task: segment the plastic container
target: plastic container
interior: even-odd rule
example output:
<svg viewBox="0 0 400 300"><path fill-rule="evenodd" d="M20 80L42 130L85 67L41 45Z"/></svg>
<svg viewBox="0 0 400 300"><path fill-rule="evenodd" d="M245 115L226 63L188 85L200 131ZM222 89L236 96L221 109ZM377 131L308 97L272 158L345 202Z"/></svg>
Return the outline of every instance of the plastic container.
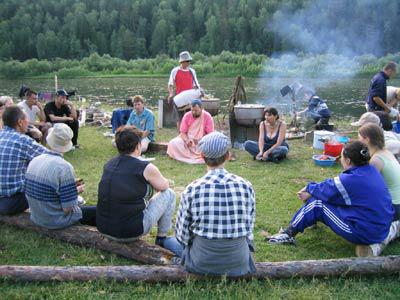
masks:
<svg viewBox="0 0 400 300"><path fill-rule="evenodd" d="M324 143L333 140L335 133L329 131L323 130L321 131L314 131L313 148L323 150L324 148Z"/></svg>
<svg viewBox="0 0 400 300"><path fill-rule="evenodd" d="M313 158L314 163L319 166L326 167L331 167L335 164L336 160L336 157L334 157L327 155L313 155L312 160Z"/></svg>
<svg viewBox="0 0 400 300"><path fill-rule="evenodd" d="M336 139L337 142L343 144L345 144L349 142L350 140L350 138L346 136L337 136Z"/></svg>
<svg viewBox="0 0 400 300"><path fill-rule="evenodd" d="M395 121L393 122L392 123L393 127L392 131L394 131L396 133L400 133L400 123L399 121Z"/></svg>
<svg viewBox="0 0 400 300"><path fill-rule="evenodd" d="M343 144L338 142L329 142L324 144L324 154L330 156L338 158L341 154L343 148Z"/></svg>

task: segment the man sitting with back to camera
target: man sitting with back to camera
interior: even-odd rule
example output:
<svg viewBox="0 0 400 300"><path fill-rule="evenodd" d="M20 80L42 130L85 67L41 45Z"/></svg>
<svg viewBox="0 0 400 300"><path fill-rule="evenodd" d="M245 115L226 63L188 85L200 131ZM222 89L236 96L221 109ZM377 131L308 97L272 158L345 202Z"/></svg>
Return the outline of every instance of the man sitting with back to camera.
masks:
<svg viewBox="0 0 400 300"><path fill-rule="evenodd" d="M75 173L72 165L62 158L63 154L71 150L73 133L71 129L65 124L61 123L57 123L50 129L46 139L48 145L53 152L40 155L34 158L29 165L26 174L25 193L29 204L31 215L31 220L36 224L45 228L52 229L61 229L79 222L83 224L94 226L96 225L96 206L79 206L80 202L78 194L83 192L85 185L78 182L75 177Z"/></svg>
<svg viewBox="0 0 400 300"><path fill-rule="evenodd" d="M63 89L61 89L56 92L56 97L55 101L48 102L45 106L44 110L46 115L46 121L53 124L58 123L65 123L71 128L73 132L73 136L72 140L73 146L72 150L79 147L77 142L78 138L79 124L77 111L74 105L67 99L68 93Z"/></svg>
<svg viewBox="0 0 400 300"><path fill-rule="evenodd" d="M28 118L21 108L13 105L6 108L2 116L4 124L4 128L0 132L0 214L14 214L22 212L29 207L24 191L25 177L26 170L30 161L35 157L45 153L51 153L46 148L36 142L25 134L29 123Z"/></svg>
<svg viewBox="0 0 400 300"><path fill-rule="evenodd" d="M207 165L207 174L187 186L182 194L176 221L175 237L184 247L182 258L182 263L189 272L201 274L238 276L256 272L252 256L250 252L254 251L253 242L253 231L255 219L255 194L251 183L236 175L229 173L224 167L225 162L229 159L229 138L219 132L213 132L202 138L199 145L201 153Z"/></svg>
<svg viewBox="0 0 400 300"><path fill-rule="evenodd" d="M155 120L153 112L149 109L145 107L145 102L143 96L137 95L132 98L134 109L131 113L126 125L133 125L138 129L142 131L141 148L141 152L144 153L148 150L149 143L154 141L155 128L154 127L154 120Z"/></svg>

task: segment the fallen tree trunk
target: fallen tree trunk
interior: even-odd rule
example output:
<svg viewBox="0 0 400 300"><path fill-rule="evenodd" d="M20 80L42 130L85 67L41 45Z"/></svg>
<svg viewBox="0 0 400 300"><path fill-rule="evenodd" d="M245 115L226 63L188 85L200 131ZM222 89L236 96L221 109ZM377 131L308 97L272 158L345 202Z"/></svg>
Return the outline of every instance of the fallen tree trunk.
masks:
<svg viewBox="0 0 400 300"><path fill-rule="evenodd" d="M118 243L107 239L94 227L82 225L76 225L60 230L49 230L38 226L30 221L28 212L12 216L4 216L0 215L0 222L5 224L14 226L25 229L56 239L80 246L84 246L106 251L146 264L163 265L168 265L173 255L170 251L156 245L152 245L140 239L136 241L128 243Z"/></svg>
<svg viewBox="0 0 400 300"><path fill-rule="evenodd" d="M0 279L9 279L27 281L83 281L96 280L100 279L110 281L130 281L135 282L140 281L153 283L166 282L184 282L189 278L199 280L204 280L211 277L189 274L181 266L109 266L87 267L83 266L67 267L35 266L11 266L0 266ZM247 279L255 278L260 280L265 279L282 279L304 277L345 277L357 275L387 275L400 273L400 256L389 256L387 257L361 258L343 259L298 261L262 263L256 263L257 273L250 276L231 278L232 279Z"/></svg>

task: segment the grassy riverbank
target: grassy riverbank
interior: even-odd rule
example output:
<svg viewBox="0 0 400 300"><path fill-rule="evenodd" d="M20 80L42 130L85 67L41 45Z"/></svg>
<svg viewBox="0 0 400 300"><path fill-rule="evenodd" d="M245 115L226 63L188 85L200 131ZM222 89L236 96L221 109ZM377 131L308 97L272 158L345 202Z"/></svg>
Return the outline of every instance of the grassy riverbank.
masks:
<svg viewBox="0 0 400 300"><path fill-rule="evenodd" d="M356 56L351 58L345 56L333 54L322 54L316 55L300 53L296 54L286 54L279 57L269 57L265 55L256 53L244 54L237 52L223 51L217 55L206 56L199 52L193 53L193 65L199 76L218 77L233 77L240 75L251 77L264 77L271 78L282 77L305 78L337 78L370 76L378 71L389 61L400 61L400 52L380 57L369 55ZM101 56L94 52L87 57L80 59L65 59L57 58L50 60L30 59L22 62L17 60L0 60L0 77L9 79L24 78L48 78L56 75L60 78L103 77L150 77L169 76L171 69L178 65L177 60L166 55L158 55L153 58L125 60L105 54Z"/></svg>
<svg viewBox="0 0 400 300"><path fill-rule="evenodd" d="M312 299L333 298L370 299L374 298L397 299L400 294L399 276L385 277L356 278L346 279L299 279L272 281L227 282L223 279L203 282L189 282L182 284L159 284L91 282L83 283L16 283L9 281L1 281L0 294L5 299L11 298L90 299L114 298L181 299L187 298L198 299L248 299L261 298ZM257 261L278 261L354 257L354 246L334 234L323 225L307 230L305 234L299 235L297 246L273 246L263 242L262 231L274 233L289 222L293 213L302 205L294 194L309 181L318 181L341 172L341 168L337 165L332 168L321 168L314 165L310 158L315 151L301 140L290 141L290 158L280 164L262 163L254 161L244 152L235 150L238 161L227 163L226 169L251 181L256 191L257 212L256 225L254 230L256 249L255 257ZM0 264L37 265L128 265L136 263L98 250L82 248L53 240L7 226L1 225L0 230ZM89 204L96 204L98 183L100 179L104 163L117 153L112 147L110 139L102 136L103 129L84 127L80 132L80 142L82 149L66 154L65 158L74 165L77 175L85 179L86 190L83 196L87 199ZM166 156L157 154L150 154L146 156L157 158L154 162L165 176L175 182L174 190L179 194L187 184L205 173L205 166L193 166L173 161ZM157 139L166 141L175 135L175 131L171 129L162 129L157 132ZM382 255L400 254L400 243L397 241L386 249ZM153 242L155 231L147 239Z"/></svg>

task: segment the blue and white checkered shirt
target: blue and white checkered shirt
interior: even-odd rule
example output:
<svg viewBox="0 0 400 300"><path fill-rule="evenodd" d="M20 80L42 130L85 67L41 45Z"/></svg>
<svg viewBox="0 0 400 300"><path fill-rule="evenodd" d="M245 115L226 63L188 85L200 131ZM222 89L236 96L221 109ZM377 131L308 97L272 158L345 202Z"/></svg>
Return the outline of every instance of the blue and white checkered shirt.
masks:
<svg viewBox="0 0 400 300"><path fill-rule="evenodd" d="M24 187L25 175L28 164L33 158L43 153L51 153L46 148L39 144L29 137L16 131L15 129L5 126L0 132L0 197L9 197L19 192L24 192Z"/></svg>
<svg viewBox="0 0 400 300"><path fill-rule="evenodd" d="M253 238L253 232L255 217L255 194L251 184L242 178L228 172L222 168L209 170L206 175L190 184L182 194L176 221L175 235L178 240L188 246L195 235L210 239L222 239L237 238L245 236L251 241Z"/></svg>

